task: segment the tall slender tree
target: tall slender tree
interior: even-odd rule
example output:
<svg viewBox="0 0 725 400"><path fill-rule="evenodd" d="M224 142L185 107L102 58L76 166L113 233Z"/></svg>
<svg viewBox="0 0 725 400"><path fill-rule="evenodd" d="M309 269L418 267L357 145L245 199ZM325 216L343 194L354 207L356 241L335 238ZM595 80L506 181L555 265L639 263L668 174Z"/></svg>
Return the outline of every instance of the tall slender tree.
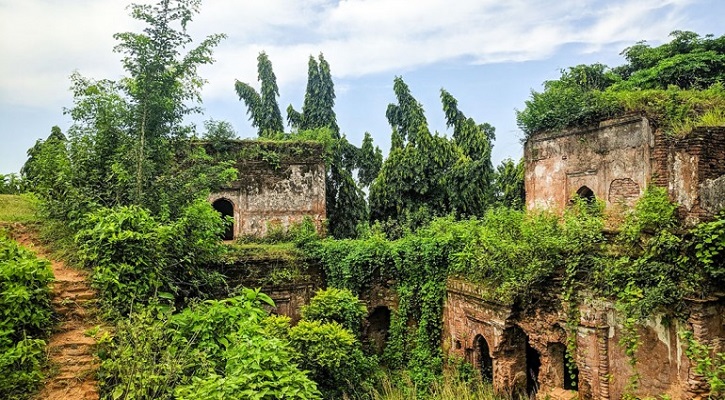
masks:
<svg viewBox="0 0 725 400"><path fill-rule="evenodd" d="M321 128L329 128L333 134L333 138L338 139L340 138L339 126L337 125L336 116L334 111L335 99L334 84L332 80L329 64L321 53L317 60L311 55L308 64L308 81L304 100L301 113L296 111L291 104L288 106L287 111L289 124L294 128L302 130L307 130Z"/></svg>
<svg viewBox="0 0 725 400"><path fill-rule="evenodd" d="M198 76L197 69L200 65L213 63L212 50L224 37L221 33L207 36L199 45L184 53L184 49L193 42L187 31L187 26L199 9L201 0L161 0L156 4L131 4L131 16L147 25L141 33L127 32L113 35L120 42L113 50L124 55L121 63L129 75L121 81L130 100L132 118L130 128L135 140L135 177L134 202L145 203L144 196L158 176L166 170L174 153L173 141L187 138L191 128L183 124L183 117L201 110L195 103L201 103L200 90L205 81Z"/></svg>
<svg viewBox="0 0 725 400"><path fill-rule="evenodd" d="M248 84L237 80L235 83L235 89L240 99L244 101L247 107L253 126L258 128L258 136L263 137L272 135L284 131L283 121L277 100L279 96L279 91L272 65L272 64L265 52L261 52L258 57L258 79L261 83L260 94Z"/></svg>
<svg viewBox="0 0 725 400"><path fill-rule="evenodd" d="M386 114L392 129L391 150L378 175L370 186L370 211L373 220L394 220L400 225L414 228L432 217L452 213L459 215L481 215L492 202L492 189L493 169L490 159L494 128L488 124L478 124L472 119L465 116L458 108L457 100L445 90L441 90L441 98L448 125L454 129L452 140L430 133L422 105L412 96L409 88L400 77L396 77L393 87L398 103L389 105Z"/></svg>

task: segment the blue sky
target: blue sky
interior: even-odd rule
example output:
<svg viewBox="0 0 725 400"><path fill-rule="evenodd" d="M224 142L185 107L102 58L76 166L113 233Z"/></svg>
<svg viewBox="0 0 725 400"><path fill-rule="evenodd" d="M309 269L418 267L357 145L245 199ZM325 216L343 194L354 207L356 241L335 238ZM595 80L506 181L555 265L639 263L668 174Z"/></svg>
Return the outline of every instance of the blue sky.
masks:
<svg viewBox="0 0 725 400"><path fill-rule="evenodd" d="M531 90L540 90L542 81L559 77L559 69L583 63L601 62L614 67L624 62L619 52L642 39L655 46L668 40L668 34L675 29L719 36L724 34L725 2L718 0L396 0L206 0L189 28L196 41L211 33L226 33L229 37L215 50L216 63L198 71L208 82L202 93L205 114L189 119L201 128L201 122L210 118L229 121L241 137L255 136L243 104L238 100L233 87L235 78L256 86L256 54L266 50L273 64L280 88L280 107L283 111L290 103L299 109L304 95L308 56L323 53L330 64L336 87L338 123L351 142L359 145L366 130L372 134L376 143L387 153L391 132L384 115L388 103L394 101L392 86L394 76L402 76L415 96L424 106L431 129L447 134L439 98L440 88L445 88L459 100L459 108L480 123L488 122L497 128L493 154L494 164L507 157L520 158L522 134L515 124L515 109L521 109ZM0 0L0 173L18 172L25 159L27 150L38 138L46 138L54 124L65 132L72 122L62 109L72 105L69 76L75 71L94 79L118 79L123 75L118 54L112 52L114 32L139 31L141 26L129 17L126 8L130 2L115 0Z"/></svg>

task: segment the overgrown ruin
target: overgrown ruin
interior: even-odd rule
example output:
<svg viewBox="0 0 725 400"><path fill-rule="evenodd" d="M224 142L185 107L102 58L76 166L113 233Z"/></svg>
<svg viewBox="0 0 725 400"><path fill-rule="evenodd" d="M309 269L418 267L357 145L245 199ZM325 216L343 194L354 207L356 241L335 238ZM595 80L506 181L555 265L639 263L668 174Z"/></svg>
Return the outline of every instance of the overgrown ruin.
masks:
<svg viewBox="0 0 725 400"><path fill-rule="evenodd" d="M538 133L529 138L524 146L526 199L527 209L545 209L561 211L566 208L573 196L603 200L609 210L631 207L650 184L667 189L672 200L679 204L682 218L688 225L711 217L725 207L725 149L725 127L702 127L694 129L687 137L679 138L669 136L660 131L645 116L630 115L604 121L593 127Z"/></svg>
<svg viewBox="0 0 725 400"><path fill-rule="evenodd" d="M233 219L233 224L225 234L225 239L230 240L244 236L264 236L274 229L285 231L294 223L299 223L306 217L311 217L320 230L326 217L325 198L325 169L322 144L313 142L288 142L252 140L226 141L223 149L215 149L210 145L205 146L213 153L222 153L235 160L239 178L220 191L213 193L209 199L218 212Z"/></svg>
<svg viewBox="0 0 725 400"><path fill-rule="evenodd" d="M725 352L725 297L686 300L686 322L655 315L636 329L641 341L634 355L637 361L634 365L621 342L625 317L610 300L583 293L577 310L569 310L557 289L524 305L493 301L484 287L464 280L450 278L447 283L443 312L443 352L450 357L458 357L470 363L484 380L492 383L496 391L551 399L618 399L628 392L643 397L665 394L677 399L705 398L709 389L705 379L694 372L692 361L684 354L687 344L678 334L685 330L692 331L694 340ZM671 199L678 204L681 219L690 225L713 217L725 204L725 147L725 127L697 128L685 139L665 136L644 117L632 115L600 123L597 127L534 134L525 145L527 204L529 209L548 209L560 212L567 208L573 196L604 200L608 213L621 213L632 207L649 184L666 188ZM223 201L231 201L235 223L233 235L265 235L273 224L287 225L309 214L318 222L324 217L324 166L318 153L311 157L283 158L275 166L264 160L243 161L238 164L243 177L229 188L211 196L216 205ZM276 301L278 313L299 321L301 308L326 281L322 267L273 256L264 256L243 261L227 272L246 284L256 283ZM369 310L362 334L371 353L382 354L388 339L392 313L398 308L394 282L377 273L359 295ZM259 275L250 269L259 268L263 276L279 268L297 268L302 264L305 271L287 283L253 278ZM629 386L636 374L639 378L636 387Z"/></svg>
<svg viewBox="0 0 725 400"><path fill-rule="evenodd" d="M712 346L717 351L725 351L725 297L687 301L687 321L683 323L660 316L649 319L645 326L637 328L642 342L635 352L636 368L630 364L630 358L621 344L624 317L610 301L583 294L584 301L577 310L579 316L573 327L560 297L540 298L523 308L490 300L481 287L459 280L449 280L445 303L443 344L448 354L463 358L477 367L484 379L492 381L497 392L539 394L536 398L572 399L620 399L627 391L627 387L635 372L639 377L634 394L645 397L665 394L678 399L695 399L707 396L708 387L702 376L697 375L685 353L685 344L677 334L684 329L692 331L696 341ZM635 203L648 185L665 186L672 201L678 203L681 220L691 224L713 217L725 204L725 128L698 128L685 138L668 137L653 127L646 118L636 115L602 122L597 127L542 133L532 136L525 145L527 205L529 209L548 209L560 212L566 208L574 195L588 200L603 199L609 212L624 211ZM576 332L575 343L567 343L567 329ZM570 356L577 368L566 360ZM576 354L566 354L575 349Z"/></svg>

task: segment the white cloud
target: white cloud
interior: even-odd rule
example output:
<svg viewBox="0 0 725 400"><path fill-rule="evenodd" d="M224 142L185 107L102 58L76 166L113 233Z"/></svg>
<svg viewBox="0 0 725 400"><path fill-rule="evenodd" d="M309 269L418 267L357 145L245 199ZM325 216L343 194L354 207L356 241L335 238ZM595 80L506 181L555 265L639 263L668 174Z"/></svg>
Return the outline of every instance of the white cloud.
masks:
<svg viewBox="0 0 725 400"><path fill-rule="evenodd" d="M215 98L232 96L233 79L256 83L256 55L263 49L270 55L281 87L305 80L307 57L323 51L337 77L355 77L378 72L400 73L405 70L428 64L455 59L464 59L474 63L533 60L548 57L564 44L581 43L585 52L616 43L629 44L641 39L662 40L687 15L682 11L692 0L561 0L557 1L495 0L343 0L338 2L323 0L294 1L290 0L206 0L200 13L190 26L194 37L200 39L210 33L225 32L229 38L215 51L216 65L203 67L201 74L210 81L203 95ZM125 3L117 0L77 0L58 2L44 0L0 1L0 52L4 60L0 65L0 103L26 105L53 104L68 97L68 75L75 69L88 76L115 78L121 73L118 54L113 54L113 33L138 28L125 11Z"/></svg>

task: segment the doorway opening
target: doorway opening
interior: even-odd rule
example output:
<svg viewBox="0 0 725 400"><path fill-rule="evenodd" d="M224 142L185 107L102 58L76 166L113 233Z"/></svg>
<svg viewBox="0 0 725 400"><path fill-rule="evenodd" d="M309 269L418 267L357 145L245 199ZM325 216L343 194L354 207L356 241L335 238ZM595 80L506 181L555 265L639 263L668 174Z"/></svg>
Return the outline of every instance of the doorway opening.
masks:
<svg viewBox="0 0 725 400"><path fill-rule="evenodd" d="M368 339L373 352L378 355L382 355L388 339L391 317L391 312L389 308L384 306L380 306L375 308L368 318L368 322L367 339Z"/></svg>
<svg viewBox="0 0 725 400"><path fill-rule="evenodd" d="M489 383L493 382L493 360L490 354L490 349L486 340L482 335L477 335L474 340L474 344L476 353L476 364L479 370L483 382Z"/></svg>
<svg viewBox="0 0 725 400"><path fill-rule="evenodd" d="M538 379L541 364L539 352L530 345L529 340L527 335L526 340L526 365L527 385L526 389L527 395L532 396L538 391L539 384Z"/></svg>
<svg viewBox="0 0 725 400"><path fill-rule="evenodd" d="M215 210L221 214L221 216L225 221L226 228L221 239L226 240L234 240L234 223L227 221L226 217L231 217L233 222L234 214L234 210L233 203L227 199L221 198L213 202L212 206Z"/></svg>

